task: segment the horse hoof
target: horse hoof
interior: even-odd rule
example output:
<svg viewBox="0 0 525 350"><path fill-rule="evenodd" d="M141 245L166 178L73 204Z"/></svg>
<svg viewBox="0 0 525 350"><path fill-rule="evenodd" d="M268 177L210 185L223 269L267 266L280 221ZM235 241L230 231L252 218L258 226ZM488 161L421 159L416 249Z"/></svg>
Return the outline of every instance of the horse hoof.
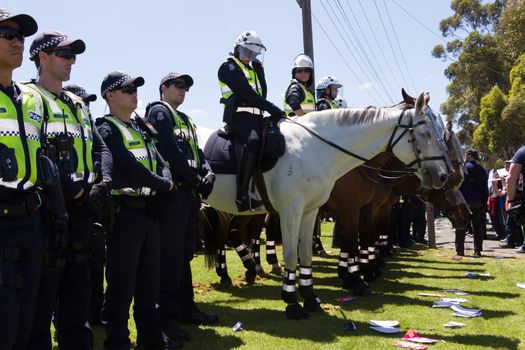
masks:
<svg viewBox="0 0 525 350"><path fill-rule="evenodd" d="M369 283L375 281L376 277L374 273L371 271L365 271L367 272L363 272L363 277L364 281L368 282Z"/></svg>
<svg viewBox="0 0 525 350"><path fill-rule="evenodd" d="M233 284L231 278L227 277L228 278L221 278L220 283L220 288L223 289L229 288L232 287Z"/></svg>
<svg viewBox="0 0 525 350"><path fill-rule="evenodd" d="M266 277L266 273L261 265L257 265L255 266L256 274L261 277Z"/></svg>
<svg viewBox="0 0 525 350"><path fill-rule="evenodd" d="M372 293L367 283L363 281L360 281L363 283L360 285L356 285L353 289L355 294L362 297L371 297L372 295Z"/></svg>
<svg viewBox="0 0 525 350"><path fill-rule="evenodd" d="M286 309L285 313L287 318L292 319L298 320L307 318L310 316L309 315L300 304L296 303L287 306Z"/></svg>
<svg viewBox="0 0 525 350"><path fill-rule="evenodd" d="M257 274L255 270L247 270L245 273L245 278L247 283L249 284L253 284L255 281Z"/></svg>
<svg viewBox="0 0 525 350"><path fill-rule="evenodd" d="M364 297L368 297L373 295L367 283L363 281L360 277L354 277L352 278L343 280L343 289L344 289L351 292L356 295Z"/></svg>
<svg viewBox="0 0 525 350"><path fill-rule="evenodd" d="M323 311L321 307L321 302L320 298L312 294L305 298L304 303L304 309L309 312L321 312Z"/></svg>
<svg viewBox="0 0 525 350"><path fill-rule="evenodd" d="M272 269L271 273L274 274L278 275L282 275L282 270L281 266L277 263L272 265Z"/></svg>

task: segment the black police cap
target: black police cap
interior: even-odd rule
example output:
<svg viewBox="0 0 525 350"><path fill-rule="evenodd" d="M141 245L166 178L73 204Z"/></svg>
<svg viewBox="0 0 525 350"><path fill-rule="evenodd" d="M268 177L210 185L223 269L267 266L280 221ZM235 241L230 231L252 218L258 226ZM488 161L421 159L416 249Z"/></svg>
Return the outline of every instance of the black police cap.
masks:
<svg viewBox="0 0 525 350"><path fill-rule="evenodd" d="M106 93L112 91L118 90L124 87L129 86L133 86L138 87L143 86L145 82L142 77L132 77L126 73L121 71L113 71L104 77L103 81L101 85L101 95L104 99Z"/></svg>
<svg viewBox="0 0 525 350"><path fill-rule="evenodd" d="M86 47L84 41L80 39L72 40L66 35L58 31L49 31L45 32L39 33L32 43L29 50L30 54L30 60L35 60L39 52L53 49L66 47L70 47L73 54L80 54L84 52Z"/></svg>
<svg viewBox="0 0 525 350"><path fill-rule="evenodd" d="M15 15L10 12L4 8L0 8L0 26L2 26L1 23L10 20L16 22L20 27L20 33L26 37L30 36L37 32L38 26L34 18L26 14L21 14Z"/></svg>

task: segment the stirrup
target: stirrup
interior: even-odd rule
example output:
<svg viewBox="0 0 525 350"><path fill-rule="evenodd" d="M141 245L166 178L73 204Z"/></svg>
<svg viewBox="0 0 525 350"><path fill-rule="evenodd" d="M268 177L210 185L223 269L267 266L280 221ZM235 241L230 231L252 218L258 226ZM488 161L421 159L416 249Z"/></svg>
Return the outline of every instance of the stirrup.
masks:
<svg viewBox="0 0 525 350"><path fill-rule="evenodd" d="M265 204L264 203L263 201L252 198L247 194L237 198L235 202L236 202L237 208L239 212L247 211L248 210L253 211L257 208Z"/></svg>

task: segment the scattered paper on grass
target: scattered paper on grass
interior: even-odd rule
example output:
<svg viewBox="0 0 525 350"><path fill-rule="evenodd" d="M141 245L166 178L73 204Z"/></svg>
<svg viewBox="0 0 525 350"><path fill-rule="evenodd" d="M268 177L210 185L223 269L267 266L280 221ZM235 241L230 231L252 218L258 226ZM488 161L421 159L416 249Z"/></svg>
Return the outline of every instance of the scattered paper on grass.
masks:
<svg viewBox="0 0 525 350"><path fill-rule="evenodd" d="M525 289L525 283L517 283L516 285L518 286L516 287L523 288Z"/></svg>
<svg viewBox="0 0 525 350"><path fill-rule="evenodd" d="M369 323L370 326L383 327L397 327L400 325L399 321L383 320L370 320Z"/></svg>
<svg viewBox="0 0 525 350"><path fill-rule="evenodd" d="M422 337L416 332L414 330L410 329L403 337L402 339L405 340L418 343L427 344L431 344L440 342L440 340L430 338Z"/></svg>
<svg viewBox="0 0 525 350"><path fill-rule="evenodd" d="M233 331L236 332L243 330L243 326L241 322L239 320L232 328Z"/></svg>
<svg viewBox="0 0 525 350"><path fill-rule="evenodd" d="M491 274L489 273L480 273L472 272L469 272L465 273L465 276L469 278L486 277L491 277Z"/></svg>
<svg viewBox="0 0 525 350"><path fill-rule="evenodd" d="M469 314L465 314L457 312L453 312L455 313L452 313L452 316L460 317L465 318L474 318L480 316L480 314L475 315Z"/></svg>
<svg viewBox="0 0 525 350"><path fill-rule="evenodd" d="M464 303L468 302L468 300L463 298L442 298L443 301L448 302L460 304L460 303Z"/></svg>
<svg viewBox="0 0 525 350"><path fill-rule="evenodd" d="M435 300L432 306L434 308L449 308L455 305L458 305L458 303L450 302L449 301L437 300L436 302Z"/></svg>
<svg viewBox="0 0 525 350"><path fill-rule="evenodd" d="M470 294L468 293L458 289L446 289L441 291L446 292L448 292L453 293L460 296L464 296Z"/></svg>
<svg viewBox="0 0 525 350"><path fill-rule="evenodd" d="M477 309L471 309L463 307L459 305L454 305L450 308L456 312L451 315L468 318L471 318L481 316L482 312L481 310Z"/></svg>
<svg viewBox="0 0 525 350"><path fill-rule="evenodd" d="M398 341L393 344L393 345L397 347L404 348L420 350L423 350L428 349L428 345L418 344L411 343L402 341Z"/></svg>
<svg viewBox="0 0 525 350"><path fill-rule="evenodd" d="M389 334L392 334L401 332L401 330L399 328L391 327L390 327L370 326L371 329L377 332Z"/></svg>
<svg viewBox="0 0 525 350"><path fill-rule="evenodd" d="M443 326L451 328L459 328L465 326L465 324L463 323L452 321L449 322L443 325Z"/></svg>
<svg viewBox="0 0 525 350"><path fill-rule="evenodd" d="M335 299L337 300L335 301L342 303L354 300L355 298L352 296L344 296L340 298Z"/></svg>
<svg viewBox="0 0 525 350"><path fill-rule="evenodd" d="M418 293L419 296L430 297L440 297L440 298L444 296L442 294L434 293Z"/></svg>

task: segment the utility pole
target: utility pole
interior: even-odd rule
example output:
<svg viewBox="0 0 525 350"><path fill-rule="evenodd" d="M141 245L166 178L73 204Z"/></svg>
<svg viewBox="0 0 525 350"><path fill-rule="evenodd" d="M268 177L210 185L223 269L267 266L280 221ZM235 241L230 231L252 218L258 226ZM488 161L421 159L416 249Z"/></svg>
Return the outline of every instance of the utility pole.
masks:
<svg viewBox="0 0 525 350"><path fill-rule="evenodd" d="M302 10L303 37L304 53L309 56L314 63L313 40L312 27L311 8L311 4L310 0L296 0L298 4ZM315 85L315 79L314 72L312 72L312 79Z"/></svg>

